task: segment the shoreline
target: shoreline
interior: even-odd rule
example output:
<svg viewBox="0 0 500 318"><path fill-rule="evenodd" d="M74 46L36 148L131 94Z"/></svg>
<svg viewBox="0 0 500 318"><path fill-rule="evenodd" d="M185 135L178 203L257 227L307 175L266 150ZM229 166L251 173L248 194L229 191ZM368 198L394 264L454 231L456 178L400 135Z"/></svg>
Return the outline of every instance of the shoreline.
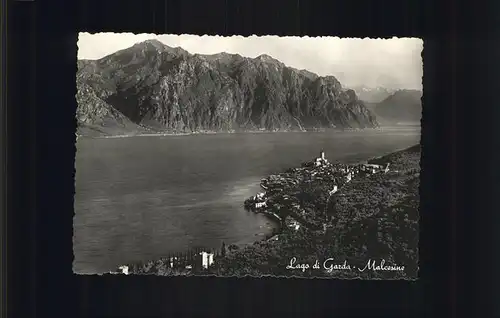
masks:
<svg viewBox="0 0 500 318"><path fill-rule="evenodd" d="M283 133L317 133L340 132L351 132L374 131L382 131L392 129L410 128L414 130L420 129L420 126L410 126L403 125L399 126L386 126L370 128L349 128L343 129L329 128L313 130L292 130L288 131L284 130L279 130L275 131L269 130L241 131L210 131L196 132L174 133L146 133L115 135L92 136L76 134L77 138L96 139L110 139L121 138L144 137L170 137L181 136L204 135L214 135L237 134L260 134Z"/></svg>
<svg viewBox="0 0 500 318"><path fill-rule="evenodd" d="M419 143L417 144L412 146L399 149L395 150L385 154L378 156L369 158L369 159L365 161L369 164L372 162L380 160L383 160L385 156L386 157L392 155L409 151L413 149L414 148L419 150L420 152L421 150L421 143Z"/></svg>

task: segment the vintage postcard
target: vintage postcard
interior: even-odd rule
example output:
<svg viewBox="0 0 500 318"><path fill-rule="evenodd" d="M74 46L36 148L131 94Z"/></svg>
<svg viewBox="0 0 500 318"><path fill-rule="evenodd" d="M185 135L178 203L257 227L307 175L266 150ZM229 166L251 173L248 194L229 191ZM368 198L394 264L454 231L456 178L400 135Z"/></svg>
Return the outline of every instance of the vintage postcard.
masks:
<svg viewBox="0 0 500 318"><path fill-rule="evenodd" d="M323 37L234 37L116 33L80 34L78 39L76 162L73 272L80 274L214 275L220 277L264 276L343 279L418 279L419 192L420 178L422 95L422 40L414 38L370 39Z"/></svg>

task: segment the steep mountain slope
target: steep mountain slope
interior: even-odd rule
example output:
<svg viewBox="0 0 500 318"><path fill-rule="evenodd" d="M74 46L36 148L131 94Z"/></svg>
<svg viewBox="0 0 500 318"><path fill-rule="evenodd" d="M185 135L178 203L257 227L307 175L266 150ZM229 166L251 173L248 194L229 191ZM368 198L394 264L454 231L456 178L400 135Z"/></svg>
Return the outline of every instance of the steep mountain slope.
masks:
<svg viewBox="0 0 500 318"><path fill-rule="evenodd" d="M399 123L415 123L420 122L422 115L422 106L421 102L422 92L417 90L399 90L374 107L374 111L377 115L377 118L384 122Z"/></svg>
<svg viewBox="0 0 500 318"><path fill-rule="evenodd" d="M78 121L80 129L114 123L116 127L171 132L265 130L302 130L331 127L350 128L378 127L375 116L358 100L354 91L342 89L340 83L333 77L319 77L312 73L287 67L279 61L265 55L252 59L225 53L210 55L192 55L180 48L171 48L155 40L148 40L95 61L83 60L78 61L77 81Z"/></svg>
<svg viewBox="0 0 500 318"><path fill-rule="evenodd" d="M77 115L78 127L77 134L81 135L94 136L106 135L133 134L147 132L148 130L132 122L126 117L98 96L92 87L85 83L79 82L76 98L78 105L85 105L85 107L77 106Z"/></svg>

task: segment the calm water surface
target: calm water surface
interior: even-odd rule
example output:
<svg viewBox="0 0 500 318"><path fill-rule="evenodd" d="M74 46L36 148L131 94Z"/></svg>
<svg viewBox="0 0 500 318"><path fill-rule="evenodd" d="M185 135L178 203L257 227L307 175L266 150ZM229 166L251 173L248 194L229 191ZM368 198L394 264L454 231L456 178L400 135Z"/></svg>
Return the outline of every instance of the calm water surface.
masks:
<svg viewBox="0 0 500 318"><path fill-rule="evenodd" d="M242 204L245 199L259 191L259 180L269 174L295 166L318 155L323 148L329 161L354 162L387 153L416 144L420 139L420 127L410 127L368 131L325 133L287 133L223 134L182 136L91 139L82 138L78 141L76 160L76 183L74 233L74 271L78 273L101 273L113 270L120 264L159 258L170 252L183 251L191 247L219 248L223 240L227 244L245 244L254 242L270 232L275 224L264 216L245 211Z"/></svg>

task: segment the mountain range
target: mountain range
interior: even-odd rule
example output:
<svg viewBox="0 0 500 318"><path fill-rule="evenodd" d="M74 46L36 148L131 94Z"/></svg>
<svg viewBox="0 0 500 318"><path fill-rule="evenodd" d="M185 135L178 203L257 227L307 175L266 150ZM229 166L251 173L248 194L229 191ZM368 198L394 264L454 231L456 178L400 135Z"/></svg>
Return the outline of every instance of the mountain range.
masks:
<svg viewBox="0 0 500 318"><path fill-rule="evenodd" d="M409 124L419 123L421 118L422 110L421 98L423 91L411 89L390 89L382 87L374 87L358 86L356 87L351 87L356 93L360 100L362 100L367 108L375 114L378 122L381 126L393 125L402 123Z"/></svg>
<svg viewBox="0 0 500 318"><path fill-rule="evenodd" d="M420 123L422 116L422 104L421 102L422 92L418 90L412 90L406 89L404 90L398 90L389 96L381 102L376 104L372 109L380 123L384 125L401 124L413 124Z"/></svg>
<svg viewBox="0 0 500 318"><path fill-rule="evenodd" d="M181 48L172 48L156 40L148 40L96 60L79 60L76 77L77 89L77 111L78 133L84 135L113 135L158 132L178 133L212 131L304 131L325 128L374 128L379 126L376 117L357 96L353 89L343 89L341 83L333 76L322 77L306 70L294 69L267 55L249 58L234 54L222 53L211 55L191 54Z"/></svg>
<svg viewBox="0 0 500 318"><path fill-rule="evenodd" d="M390 89L382 87L369 87L361 85L362 86L350 87L350 88L355 91L359 99L366 103L375 104L382 102L383 100L387 98L394 93L397 89Z"/></svg>

